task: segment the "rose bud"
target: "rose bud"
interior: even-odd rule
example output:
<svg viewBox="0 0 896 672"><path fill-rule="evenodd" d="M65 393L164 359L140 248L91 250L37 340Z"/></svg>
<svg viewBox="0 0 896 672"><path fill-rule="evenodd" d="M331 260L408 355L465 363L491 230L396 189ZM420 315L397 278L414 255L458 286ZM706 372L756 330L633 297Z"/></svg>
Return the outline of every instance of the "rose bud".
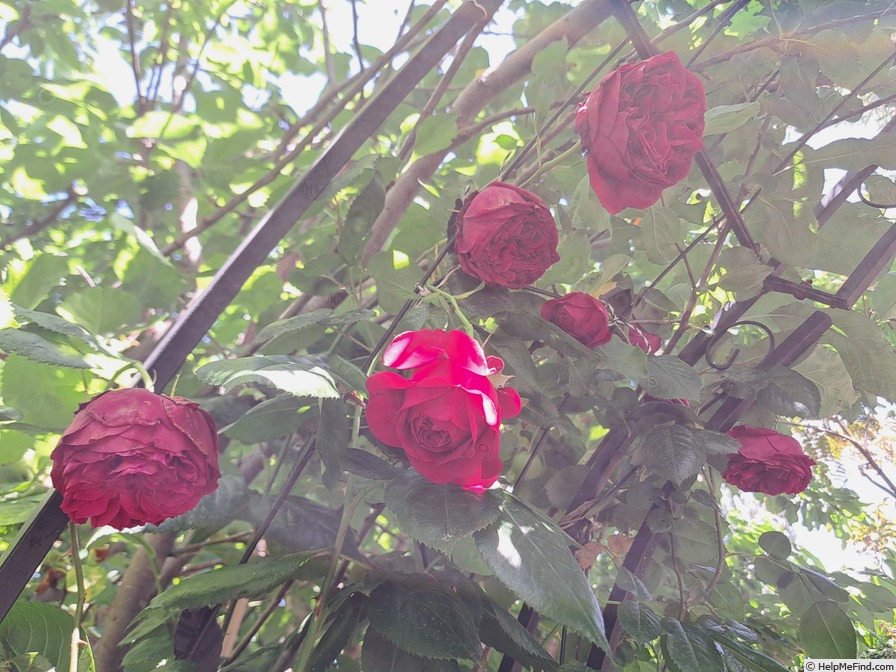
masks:
<svg viewBox="0 0 896 672"><path fill-rule="evenodd" d="M555 222L546 204L537 196L516 186L501 182L493 182L481 191L467 197L457 217L455 248L462 270L488 284L518 289L539 279L551 265L560 260L557 252L558 234Z"/></svg>
<svg viewBox="0 0 896 672"><path fill-rule="evenodd" d="M479 343L461 331L423 330L401 334L385 349L383 363L400 369L413 371L409 379L392 372L378 372L367 379L369 398L366 413L369 428L375 437L384 444L404 450L412 466L425 478L435 483L450 483L470 488L490 487L497 479L503 466L499 456L501 420L520 413L521 403L517 391L506 387L496 389L490 377L503 370L503 361L497 357L486 357Z"/></svg>
<svg viewBox="0 0 896 672"><path fill-rule="evenodd" d="M587 166L592 189L608 212L615 214L628 207L642 209L650 207L659 199L664 189L681 181L689 172L693 156L702 149L706 98L702 82L684 67L675 53L670 51L618 69L604 77L596 86L577 112L575 125L587 155Z"/></svg>
<svg viewBox="0 0 896 672"><path fill-rule="evenodd" d="M82 404L51 455L53 463L51 474L53 485L63 495L62 510L77 524L89 520L94 527L109 525L119 529L148 524L158 524L168 518L180 515L194 508L201 498L215 490L220 477L216 428L210 416L195 403L183 398L155 394L147 390L134 388L108 391Z"/></svg>
<svg viewBox="0 0 896 672"><path fill-rule="evenodd" d="M788 494L796 494L805 490L812 477L811 467L815 464L814 460L805 455L797 439L769 430L752 428L746 425L733 427L727 434L739 441L741 447L738 453L729 455L729 463L722 477L729 483L747 492L758 492L771 495Z"/></svg>
<svg viewBox="0 0 896 672"><path fill-rule="evenodd" d="M572 292L564 296L549 300L542 304L540 311L544 319L558 326L563 330L588 347L593 348L611 341L612 335L609 325L609 315L603 304L597 299L588 294L580 292Z"/></svg>

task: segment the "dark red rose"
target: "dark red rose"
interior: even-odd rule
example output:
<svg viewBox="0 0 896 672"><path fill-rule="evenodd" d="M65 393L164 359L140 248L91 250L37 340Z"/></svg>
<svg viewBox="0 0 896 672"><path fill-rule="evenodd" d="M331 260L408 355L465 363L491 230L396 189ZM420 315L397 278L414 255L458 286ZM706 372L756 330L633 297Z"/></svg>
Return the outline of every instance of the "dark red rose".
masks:
<svg viewBox="0 0 896 672"><path fill-rule="evenodd" d="M628 207L643 209L655 204L664 189L678 183L688 174L694 154L702 149L706 98L702 82L684 67L675 53L670 51L618 69L601 80L578 110L575 125L587 155L587 164L591 185L600 202L613 215Z"/></svg>
<svg viewBox="0 0 896 672"><path fill-rule="evenodd" d="M580 292L572 292L562 297L548 300L541 307L540 311L543 318L559 327L585 345L593 348L611 341L612 335L609 325L609 314L602 303L590 295Z"/></svg>
<svg viewBox="0 0 896 672"><path fill-rule="evenodd" d="M367 381L369 396L366 414L370 430L378 440L387 445L403 449L415 469L433 483L450 483L467 487L488 487L496 481L503 465L499 457L500 426L502 419L517 415L521 407L519 395L511 388L496 389L489 377L503 370L503 361L497 357L486 357L480 345L462 331L422 330L400 334L384 352L383 360L386 365L413 372L409 379L390 371L373 374Z"/></svg>
<svg viewBox="0 0 896 672"><path fill-rule="evenodd" d="M639 348L648 354L656 353L662 345L662 340L660 336L643 330L635 326L628 326L626 333L627 338L630 344Z"/></svg>
<svg viewBox="0 0 896 672"><path fill-rule="evenodd" d="M488 284L518 289L539 279L551 265L560 260L557 253L558 237L556 225L549 209L539 197L521 188L502 182L493 182L481 191L467 197L458 215L455 248L462 270Z"/></svg>
<svg viewBox="0 0 896 672"><path fill-rule="evenodd" d="M51 455L53 463L51 474L53 485L63 496L62 509L76 524L89 520L94 527L109 525L121 529L146 524L158 524L168 518L182 514L194 508L201 498L215 490L220 477L216 429L209 415L195 403L183 398L158 395L143 389L121 389L103 393L82 404Z"/></svg>
<svg viewBox="0 0 896 672"><path fill-rule="evenodd" d="M732 428L727 434L740 442L741 447L738 453L730 455L727 469L723 473L723 478L729 483L745 491L777 495L784 493L796 494L805 490L812 477L811 467L815 464L814 460L805 455L798 441L791 437L766 429L757 429L744 425Z"/></svg>

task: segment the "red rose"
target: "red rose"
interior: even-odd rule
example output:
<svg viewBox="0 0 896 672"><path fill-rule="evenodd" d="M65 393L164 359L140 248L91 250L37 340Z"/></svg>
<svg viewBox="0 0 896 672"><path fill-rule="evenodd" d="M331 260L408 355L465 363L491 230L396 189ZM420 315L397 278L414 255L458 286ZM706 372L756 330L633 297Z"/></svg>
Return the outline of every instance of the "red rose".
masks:
<svg viewBox="0 0 896 672"><path fill-rule="evenodd" d="M220 478L216 429L209 415L195 403L183 398L158 395L143 389L122 389L103 393L81 405L52 454L52 483L63 495L62 510L76 523L83 523L90 519L94 527L109 525L121 529L149 523L155 524L193 509L203 496L214 491Z"/></svg>
<svg viewBox="0 0 896 672"><path fill-rule="evenodd" d="M618 69L601 80L578 110L575 125L587 154L587 164L591 185L600 202L613 215L627 207L646 208L656 203L664 189L681 181L688 174L694 154L702 149L706 98L702 82L684 67L675 53L670 51Z"/></svg>
<svg viewBox="0 0 896 672"><path fill-rule="evenodd" d="M741 447L738 453L729 456L729 464L722 477L729 483L745 491L777 495L784 493L795 494L805 490L812 477L811 467L816 462L805 455L798 441L791 437L766 429L757 429L744 425L732 428L727 434L740 442Z"/></svg>
<svg viewBox="0 0 896 672"><path fill-rule="evenodd" d="M378 440L387 445L403 449L415 469L433 483L451 483L467 487L488 487L496 481L503 465L499 457L500 425L503 417L513 417L519 413L521 405L517 392L510 388L496 389L488 377L503 370L503 361L497 357L486 357L480 345L462 331L422 330L400 334L384 352L383 360L386 365L413 372L409 380L393 372L381 372L370 377L367 382L369 397L366 414L370 430Z"/></svg>
<svg viewBox="0 0 896 672"><path fill-rule="evenodd" d="M626 332L627 339L630 344L639 348L648 354L651 354L659 350L662 344L662 340L660 336L643 330L634 326L629 326Z"/></svg>
<svg viewBox="0 0 896 672"><path fill-rule="evenodd" d="M591 348L607 343L613 338L609 326L609 314L602 303L590 295L580 292L572 292L562 297L548 300L541 307L541 316L546 320L556 325L585 345Z"/></svg>
<svg viewBox="0 0 896 672"><path fill-rule="evenodd" d="M558 235L554 219L545 203L537 196L516 186L500 182L493 182L484 189L467 197L457 217L455 249L463 271L489 284L518 289L539 279L551 265L560 260L557 251Z"/></svg>

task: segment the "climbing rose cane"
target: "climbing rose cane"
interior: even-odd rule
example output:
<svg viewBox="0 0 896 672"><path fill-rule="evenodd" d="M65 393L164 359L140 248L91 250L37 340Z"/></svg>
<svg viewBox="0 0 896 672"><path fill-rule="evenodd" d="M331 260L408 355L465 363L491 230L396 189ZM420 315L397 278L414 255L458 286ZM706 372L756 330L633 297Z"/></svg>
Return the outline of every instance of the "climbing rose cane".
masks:
<svg viewBox="0 0 896 672"><path fill-rule="evenodd" d="M53 485L63 496L62 509L76 524L89 520L94 527L109 525L121 529L146 524L158 524L168 518L180 515L194 508L201 498L215 490L220 477L216 429L210 416L195 403L183 398L155 394L144 389L121 389L104 393L81 405L51 456L53 463L51 474Z"/></svg>
<svg viewBox="0 0 896 672"><path fill-rule="evenodd" d="M592 348L605 344L611 340L612 334L609 325L609 315L605 307L599 300L588 294L581 292L572 292L562 297L551 299L542 304L540 311L543 318L559 327L585 345Z"/></svg>
<svg viewBox="0 0 896 672"><path fill-rule="evenodd" d="M738 453L729 455L729 465L722 475L726 481L744 491L778 495L783 493L796 494L805 490L812 477L811 467L815 464L814 460L805 455L798 441L791 437L780 434L771 430L752 428L746 425L739 425L726 433L740 442L741 447Z"/></svg>
<svg viewBox="0 0 896 672"><path fill-rule="evenodd" d="M689 171L693 156L702 149L706 100L703 83L684 67L675 53L670 51L618 69L601 80L578 110L575 125L587 155L587 166L592 188L603 206L613 215L628 207L647 209L658 200L664 189L681 181Z"/></svg>
<svg viewBox="0 0 896 672"><path fill-rule="evenodd" d="M518 289L539 279L551 265L559 261L557 228L552 215L546 204L536 195L513 185L501 182L493 182L482 190L467 197L457 217L455 248L462 270L488 284Z"/></svg>
<svg viewBox="0 0 896 672"><path fill-rule="evenodd" d="M497 390L489 377L499 373L505 363L498 357L486 357L480 345L462 331L421 330L399 334L384 352L383 361L387 366L412 372L409 379L392 372L379 372L367 380L369 396L366 414L371 433L382 443L404 450L413 467L423 476L434 483L450 483L467 487L488 487L496 481L503 465L499 457L500 427L502 419L517 416L522 406L516 390L504 387Z"/></svg>

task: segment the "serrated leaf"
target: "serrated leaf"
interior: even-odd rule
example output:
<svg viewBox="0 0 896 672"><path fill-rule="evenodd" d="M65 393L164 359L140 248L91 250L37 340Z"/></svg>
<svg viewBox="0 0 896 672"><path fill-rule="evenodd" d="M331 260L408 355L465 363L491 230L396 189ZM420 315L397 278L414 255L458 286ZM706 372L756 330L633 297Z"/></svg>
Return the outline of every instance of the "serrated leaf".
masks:
<svg viewBox="0 0 896 672"><path fill-rule="evenodd" d="M697 437L696 431L679 425L665 425L655 429L646 436L642 448L645 466L653 474L667 479L677 484L696 474L705 463L707 454L704 442Z"/></svg>
<svg viewBox="0 0 896 672"><path fill-rule="evenodd" d="M474 492L455 485L432 483L414 472L405 471L390 482L386 489L385 503L395 515L397 522L402 529L416 539L450 556L457 542L486 527L499 518L502 503L500 495L495 491Z"/></svg>
<svg viewBox="0 0 896 672"><path fill-rule="evenodd" d="M772 658L741 643L721 633L715 632L710 632L710 636L717 642L732 653L738 660L746 665L750 668L759 672L789 672L787 668L782 665Z"/></svg>
<svg viewBox="0 0 896 672"><path fill-rule="evenodd" d="M247 496L247 488L244 478L227 473L219 480L217 489L213 492L204 496L192 510L179 516L166 520L157 526L147 526L147 530L156 529L165 532L178 532L188 529L211 528L219 528L228 524L242 512Z"/></svg>
<svg viewBox="0 0 896 672"><path fill-rule="evenodd" d="M290 435L297 429L304 419L299 412L302 407L314 402L307 399L302 400L290 395L284 395L268 399L248 409L238 420L224 427L220 430L222 434L248 445L270 440Z"/></svg>
<svg viewBox="0 0 896 672"><path fill-rule="evenodd" d="M114 333L125 325L130 326L139 322L142 310L141 302L133 295L119 288L100 286L84 289L69 295L56 309L58 313L71 322L78 324L92 334Z"/></svg>
<svg viewBox="0 0 896 672"><path fill-rule="evenodd" d="M700 377L692 367L674 355L660 355L647 358L647 377L640 381L643 388L649 395L661 399L678 399L699 400L702 383Z"/></svg>
<svg viewBox="0 0 896 672"><path fill-rule="evenodd" d="M370 480L391 480L400 474L400 470L373 454L363 450L349 448L342 457L342 468L351 473Z"/></svg>
<svg viewBox="0 0 896 672"><path fill-rule="evenodd" d="M801 615L799 629L801 642L807 655L813 658L855 658L857 650L855 629L848 615L833 601L821 601L813 604Z"/></svg>
<svg viewBox="0 0 896 672"><path fill-rule="evenodd" d="M539 612L580 633L602 648L608 650L601 610L590 584L568 549L575 542L549 520L535 513L523 503L507 493L503 493L500 518L490 526L474 533L477 546L485 562L505 585Z"/></svg>
<svg viewBox="0 0 896 672"><path fill-rule="evenodd" d="M310 551L334 547L341 517L336 511L322 506L305 498L293 496L284 501L267 530L265 535L267 540L278 544L289 551ZM256 525L263 523L276 503L275 497L252 491L249 495L248 508L239 516ZM350 530L344 544L344 548L348 553L355 549L354 537Z"/></svg>
<svg viewBox="0 0 896 672"><path fill-rule="evenodd" d="M206 364L196 371L197 377L205 383L223 388L225 392L244 384L257 384L278 389L298 397L337 398L339 394L331 375L321 367L299 359L282 355L272 355L223 360Z"/></svg>
<svg viewBox="0 0 896 672"><path fill-rule="evenodd" d="M779 560L786 560L792 551L790 540L783 533L776 531L768 531L759 536L758 542L759 546L770 556Z"/></svg>
<svg viewBox="0 0 896 672"><path fill-rule="evenodd" d="M13 305L10 300L8 295L2 290L0 290L0 329L17 328L20 326L16 319L15 311Z"/></svg>
<svg viewBox="0 0 896 672"><path fill-rule="evenodd" d="M646 602L652 600L652 596L649 590L642 580L622 565L618 571L616 583L619 587L634 595L637 601Z"/></svg>
<svg viewBox="0 0 896 672"><path fill-rule="evenodd" d="M361 369L351 362L337 355L331 355L328 363L328 367L332 374L339 378L352 388L358 391L366 394L366 382L367 376Z"/></svg>
<svg viewBox="0 0 896 672"><path fill-rule="evenodd" d="M97 341L97 339L81 326L72 323L54 314L37 311L27 310L18 306L14 306L16 314L19 318L28 320L42 328L53 332L79 339L93 348L108 354L113 354Z"/></svg>
<svg viewBox="0 0 896 672"><path fill-rule="evenodd" d="M0 379L0 392L4 402L22 411L24 422L45 429L61 432L67 427L80 402L85 401L83 390L85 372L69 368L61 368L36 362L17 355L10 355L4 363L3 375Z"/></svg>
<svg viewBox="0 0 896 672"><path fill-rule="evenodd" d="M181 611L217 604L226 601L262 594L294 577L307 560L313 557L315 553L294 553L274 558L266 558L239 565L235 565L185 577L177 584L171 586L153 599L147 609L153 617L163 616L167 618L179 615Z"/></svg>
<svg viewBox="0 0 896 672"><path fill-rule="evenodd" d="M458 663L452 660L430 660L407 653L378 633L369 626L362 645L361 658L361 668L366 672L457 672L459 668Z"/></svg>
<svg viewBox="0 0 896 672"><path fill-rule="evenodd" d="M821 407L821 395L816 385L802 375L786 367L777 366L768 371L768 384L757 394L757 401L778 415L789 417L818 418Z"/></svg>
<svg viewBox="0 0 896 672"><path fill-rule="evenodd" d="M591 246L587 232L580 230L575 230L563 234L557 249L560 261L552 265L544 274L539 281L543 286L558 283L573 284L589 271L593 269L593 262L591 258Z"/></svg>
<svg viewBox="0 0 896 672"><path fill-rule="evenodd" d="M617 613L620 623L625 631L638 643L645 644L659 637L662 631L660 620L656 614L647 606L635 601L627 600L618 605Z"/></svg>
<svg viewBox="0 0 896 672"><path fill-rule="evenodd" d="M762 369L755 368L743 371L735 372L724 372L721 383L722 389L728 394L738 399L742 399L753 400L767 384L768 380L768 372Z"/></svg>
<svg viewBox="0 0 896 672"><path fill-rule="evenodd" d="M70 670L70 645L74 621L71 615L55 605L19 599L15 602L4 620L0 624L0 638L13 656L29 653L37 653L46 658L58 670ZM90 648L86 647L79 655L78 668L80 672L93 671L93 660Z"/></svg>
<svg viewBox="0 0 896 672"><path fill-rule="evenodd" d="M823 418L829 417L853 404L859 398L859 394L853 386L853 382L839 354L829 346L820 344L813 349L809 356L802 360L793 369L817 385L821 397L821 407L818 415Z"/></svg>
<svg viewBox="0 0 896 672"><path fill-rule="evenodd" d="M371 180L358 194L353 200L343 223L336 250L349 266L353 266L359 261L363 247L370 234L373 223L382 211L385 203L385 188L382 180L378 174L374 173Z"/></svg>
<svg viewBox="0 0 896 672"><path fill-rule="evenodd" d="M832 316L839 332L830 328L823 337L835 348L847 370L854 386L858 389L890 399L896 398L896 353L884 337L879 326L866 316L853 311L836 311Z"/></svg>
<svg viewBox="0 0 896 672"><path fill-rule="evenodd" d="M672 672L724 672L724 665L721 654L706 630L699 626L681 623L676 619L668 617L662 620L662 626L665 634L661 641L664 660Z"/></svg>
<svg viewBox="0 0 896 672"><path fill-rule="evenodd" d="M762 291L764 281L772 271L772 267L761 262L756 253L745 247L724 248L719 258L719 266L724 269L725 273L719 281L719 286L723 289L734 293L737 300L746 300L755 296Z"/></svg>
<svg viewBox="0 0 896 672"><path fill-rule="evenodd" d="M317 643L309 658L308 667L309 672L323 672L332 665L338 654L343 650L358 626L363 612L363 603L361 594L351 597L341 604L328 620L329 626Z"/></svg>
<svg viewBox="0 0 896 672"><path fill-rule="evenodd" d="M414 150L417 155L425 155L440 151L449 147L457 134L457 112L433 115L428 117L421 122L417 128Z"/></svg>
<svg viewBox="0 0 896 672"><path fill-rule="evenodd" d="M461 599L430 578L421 576L403 576L400 582L393 580L386 581L371 592L369 607L370 627L394 644L412 655L435 659L463 658L477 661L481 649L478 633L469 612Z"/></svg>
<svg viewBox="0 0 896 672"><path fill-rule="evenodd" d="M810 230L808 217L811 213L811 209L803 209L798 216L794 212L793 203L788 201L770 202L759 196L757 202L750 208L747 224L762 232L761 240L776 259L799 268L805 268L815 256L819 243L818 236Z"/></svg>
<svg viewBox="0 0 896 672"><path fill-rule="evenodd" d="M348 449L351 438L351 423L348 413L348 405L337 398L321 401L320 420L316 443L319 454L326 469L322 479L326 487L333 488L338 480L343 470L343 456Z"/></svg>
<svg viewBox="0 0 896 672"><path fill-rule="evenodd" d="M482 642L500 652L509 655L525 667L541 670L556 670L556 662L533 635L516 619L499 605L486 596L482 596L485 606L480 627L480 637Z"/></svg>
<svg viewBox="0 0 896 672"><path fill-rule="evenodd" d="M89 369L91 365L78 355L65 352L53 343L34 333L18 329L5 329L0 331L0 348L9 353L15 353L34 361L55 366L84 369Z"/></svg>
<svg viewBox="0 0 896 672"><path fill-rule="evenodd" d="M641 216L641 244L649 260L654 263L661 264L668 263L679 254L678 246L683 238L683 232L682 221L676 212L670 208L655 205L644 211Z"/></svg>
<svg viewBox="0 0 896 672"><path fill-rule="evenodd" d="M698 429L699 430L691 430L697 433L698 438L703 444L707 454L727 455L739 451L740 445L738 441L724 434L710 430Z"/></svg>
<svg viewBox="0 0 896 672"><path fill-rule="evenodd" d="M51 289L59 284L63 276L67 274L69 263L67 258L48 253L44 253L34 258L27 271L10 294L11 302L26 309L33 309L47 299Z"/></svg>
<svg viewBox="0 0 896 672"><path fill-rule="evenodd" d="M329 308L323 308L289 318L273 322L265 326L257 335L255 339L255 344L260 344L269 342L281 336L295 332L324 322L333 314L333 310Z"/></svg>
<svg viewBox="0 0 896 672"><path fill-rule="evenodd" d="M757 101L728 105L721 105L706 110L704 117L705 122L704 137L725 133L735 130L759 115L761 110L761 104Z"/></svg>

